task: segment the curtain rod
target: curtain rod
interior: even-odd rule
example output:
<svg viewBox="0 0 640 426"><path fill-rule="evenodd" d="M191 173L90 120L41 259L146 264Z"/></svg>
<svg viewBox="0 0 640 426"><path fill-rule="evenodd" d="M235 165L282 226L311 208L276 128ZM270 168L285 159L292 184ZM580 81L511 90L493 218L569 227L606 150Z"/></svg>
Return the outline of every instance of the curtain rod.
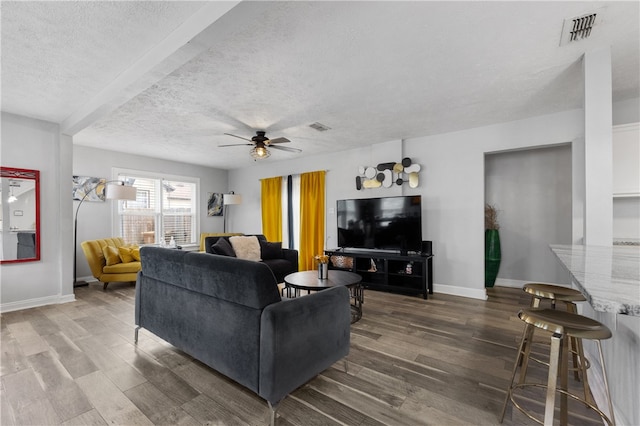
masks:
<svg viewBox="0 0 640 426"><path fill-rule="evenodd" d="M295 173L289 174L292 175L300 175L306 173L311 173L319 171L324 171L325 173L331 171L328 169L324 169L326 170L317 170L309 172ZM284 175L282 176L274 176L266 178L260 178L259 181L261 181L266 179L270 179L278 177L285 177L289 175Z"/></svg>

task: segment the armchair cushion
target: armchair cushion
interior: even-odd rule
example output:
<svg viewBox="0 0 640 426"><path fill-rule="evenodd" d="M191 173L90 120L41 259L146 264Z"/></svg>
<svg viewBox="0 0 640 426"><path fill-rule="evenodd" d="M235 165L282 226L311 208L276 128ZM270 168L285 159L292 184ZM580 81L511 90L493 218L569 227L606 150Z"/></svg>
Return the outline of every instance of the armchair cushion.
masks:
<svg viewBox="0 0 640 426"><path fill-rule="evenodd" d="M140 270L141 264L139 261L134 261L125 263L120 263L113 265L103 267L103 272L106 274L119 274L132 273L136 273Z"/></svg>
<svg viewBox="0 0 640 426"><path fill-rule="evenodd" d="M119 250L117 247L111 246L106 246L104 247L103 248L103 254L105 259L106 265L107 266L109 266L117 264L122 262L119 254Z"/></svg>
<svg viewBox="0 0 640 426"><path fill-rule="evenodd" d="M133 253L134 247L121 246L123 247L118 247L119 256L121 260L122 263L128 263L134 261L134 258Z"/></svg>

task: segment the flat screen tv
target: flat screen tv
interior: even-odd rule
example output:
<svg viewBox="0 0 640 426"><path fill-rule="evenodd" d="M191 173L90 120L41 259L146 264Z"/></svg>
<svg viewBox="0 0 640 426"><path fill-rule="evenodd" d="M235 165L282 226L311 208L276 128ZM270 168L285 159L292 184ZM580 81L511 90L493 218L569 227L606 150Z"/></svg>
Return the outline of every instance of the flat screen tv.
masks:
<svg viewBox="0 0 640 426"><path fill-rule="evenodd" d="M337 210L338 244L341 248L391 250L397 250L403 253L409 251L420 251L422 239L421 209L421 196L404 196L358 199L337 200Z"/></svg>

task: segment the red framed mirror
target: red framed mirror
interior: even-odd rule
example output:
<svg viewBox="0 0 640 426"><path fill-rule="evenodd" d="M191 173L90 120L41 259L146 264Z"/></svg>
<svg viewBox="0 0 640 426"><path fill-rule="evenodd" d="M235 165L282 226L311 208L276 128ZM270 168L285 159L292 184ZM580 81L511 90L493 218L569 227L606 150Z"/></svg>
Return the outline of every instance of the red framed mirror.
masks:
<svg viewBox="0 0 640 426"><path fill-rule="evenodd" d="M0 190L0 225L0 264L36 261L40 260L40 201L39 170L4 167L0 167L0 177L1 181Z"/></svg>

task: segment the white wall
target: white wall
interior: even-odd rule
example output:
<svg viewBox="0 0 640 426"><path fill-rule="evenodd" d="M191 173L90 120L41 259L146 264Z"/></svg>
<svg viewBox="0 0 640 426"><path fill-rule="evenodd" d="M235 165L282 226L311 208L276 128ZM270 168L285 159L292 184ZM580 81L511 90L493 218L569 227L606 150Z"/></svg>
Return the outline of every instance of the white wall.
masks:
<svg viewBox="0 0 640 426"><path fill-rule="evenodd" d="M227 172L211 169L210 189L202 179L202 207L207 192L231 190L243 195L243 204L234 208L234 216L229 219L230 231L260 232L259 178L327 169L327 208L335 208L335 199L406 194L423 195L423 237L434 241L436 292L446 292L473 297L483 297L483 259L484 153L580 140L583 127L581 110L576 110L514 122L413 139L400 143L394 141L374 147L340 152L309 158L298 158L277 162L275 154L266 162L253 167L231 171L227 185L224 177ZM2 113L2 146L0 162L5 166L40 169L43 174L42 193L42 261L0 267L1 279L0 309L5 310L72 299L73 203L63 202L71 191L72 174L110 174L110 167L134 168L149 160L156 171L169 166L169 162L111 153L113 162L88 153L83 166L72 167L72 161L80 161L82 147L74 147L76 158L72 154L71 138L58 133L58 125ZM420 187L412 190L405 186L357 192L354 181L358 165L374 165L382 161L392 161L410 156L423 167ZM613 124L640 122L639 98L613 104ZM222 218L202 218L201 232L222 230ZM335 247L335 216L327 215L327 248ZM195 166L174 164L179 170L170 169L172 174L188 174ZM87 214L83 205L81 215ZM110 223L108 213L105 223Z"/></svg>
<svg viewBox="0 0 640 426"><path fill-rule="evenodd" d="M423 233L430 236L434 243L435 264L434 268L435 280L441 291L473 296L484 292L484 159L485 153L567 143L581 137L583 126L582 110L573 110L560 113L451 133L408 140L405 146L405 153L420 160L426 167L426 175L422 180L427 182L422 196L426 199L427 213Z"/></svg>
<svg viewBox="0 0 640 426"><path fill-rule="evenodd" d="M173 175L200 178L200 186L199 208L201 215L199 227L199 232L223 232L223 217L210 217L206 215L207 200L209 192L227 193L227 171L188 164L157 159L79 146L74 146L73 153L73 175L91 176L112 179L112 168L121 168ZM99 203L85 201L78 212L77 265L77 275L79 279L93 279L80 245L81 241L110 237L117 235L117 229L112 229L113 209L110 201ZM74 214L79 202L74 200L73 205ZM71 189L67 200L71 201ZM69 176L69 189L71 186L71 176Z"/></svg>
<svg viewBox="0 0 640 426"><path fill-rule="evenodd" d="M337 199L420 194L423 200L423 239L433 241L435 291L480 298L484 297L484 159L485 153L569 143L573 143L572 149L578 156L584 136L584 116L582 110L572 110L549 115L455 132L409 139L402 142L394 141L365 148L344 151L318 156L275 161L276 154L266 161L251 167L229 171L229 188L243 195L243 204L234 208L234 215L228 222L230 231L252 233L261 232L261 219L256 213L260 211L260 188L259 179L325 169L327 173L327 199L326 248L336 247L335 214L330 213ZM397 161L406 156L422 166L419 188L411 189L407 186L358 191L354 188L358 165L374 165L380 162ZM614 123L638 122L637 99L614 104ZM574 173L574 205L580 206L579 192L585 173ZM581 222L584 218L574 213L573 222Z"/></svg>
<svg viewBox="0 0 640 426"><path fill-rule="evenodd" d="M327 201L326 248L334 248L336 244L336 231L335 214L330 213L337 199L420 194L423 199L423 239L433 241L435 291L464 295L469 297L484 298L484 153L488 152L570 142L581 135L583 118L581 109L542 117L439 135L410 139L400 143L395 141L370 147L305 158L276 162L269 160L252 167L231 171L229 175L229 187L243 195L243 204L234 209L234 217L229 220L230 231L253 233L261 231L261 223L255 212L260 210L260 178L327 169ZM409 157L416 163L422 165L419 188L411 189L407 185L359 191L354 188L358 165L375 165L381 162L399 161L404 157Z"/></svg>
<svg viewBox="0 0 640 426"><path fill-rule="evenodd" d="M526 282L530 281L571 284L570 276L554 255L549 249L549 244L572 244L572 161L571 146L566 144L560 146L546 147L489 154L485 158L485 201L498 209L502 258L496 285L509 285L520 287Z"/></svg>
<svg viewBox="0 0 640 426"><path fill-rule="evenodd" d="M1 122L2 145L0 163L4 166L40 170L41 261L0 265L1 288L0 295L0 310L4 312L28 307L74 300L69 264L71 240L70 227L66 222L70 209L60 203L60 175L70 172L70 139L59 134L59 128L57 124L31 119L2 112Z"/></svg>

